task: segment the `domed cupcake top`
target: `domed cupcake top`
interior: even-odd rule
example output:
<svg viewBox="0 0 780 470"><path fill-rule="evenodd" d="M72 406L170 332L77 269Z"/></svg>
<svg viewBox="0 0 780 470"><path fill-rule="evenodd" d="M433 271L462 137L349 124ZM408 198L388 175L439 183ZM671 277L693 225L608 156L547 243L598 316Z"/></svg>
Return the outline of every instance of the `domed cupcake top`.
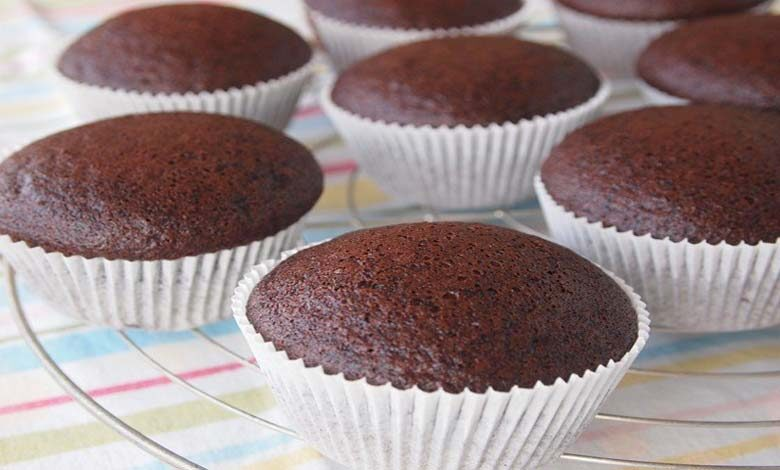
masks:
<svg viewBox="0 0 780 470"><path fill-rule="evenodd" d="M561 49L508 37L462 37L435 39L404 45L366 59L353 65L340 75L331 93L334 103L344 109L365 118L403 124L442 126L502 124L566 110L584 103L596 94L600 85L599 79L586 63Z"/></svg>
<svg viewBox="0 0 780 470"><path fill-rule="evenodd" d="M172 259L241 246L274 234L294 223L314 205L322 192L322 174L315 160L305 147L277 132L248 120L211 114L181 113L162 113L128 116L97 122L52 135L27 146L0 164L0 233L46 250L87 257L136 260Z"/></svg>
<svg viewBox="0 0 780 470"><path fill-rule="evenodd" d="M641 56L638 65L638 72L642 79L654 87L672 95L701 102L744 105L766 108L780 109L780 50L777 46L780 42L780 16L766 15L737 15L694 22L667 33L651 43Z"/></svg>
<svg viewBox="0 0 780 470"><path fill-rule="evenodd" d="M598 222L640 235L649 233L656 238L670 237L674 241L707 242L715 244L724 240L730 244L767 242L775 243L780 235L780 114L770 111L712 105L649 108L608 117L590 124L570 134L553 152L542 168L542 179L548 192L558 204L591 222Z"/></svg>
<svg viewBox="0 0 780 470"><path fill-rule="evenodd" d="M265 17L237 8L206 4L173 4L129 11L106 21L81 37L64 52L58 62L59 71L72 80L91 85L144 92L179 93L224 90L258 83L283 76L301 67L309 61L312 55L310 46L291 29Z"/></svg>
<svg viewBox="0 0 780 470"><path fill-rule="evenodd" d="M349 0L304 0L308 7L328 17L359 25L405 29L444 29L479 25L507 17L520 10L524 2L520 0Z"/></svg>
<svg viewBox="0 0 780 470"><path fill-rule="evenodd" d="M565 6L587 14L606 18L630 20L649 20L653 21L690 19L713 15L733 13L744 11L767 2L767 0L618 0L555 0Z"/></svg>
<svg viewBox="0 0 780 470"><path fill-rule="evenodd" d="M509 229L478 224L454 223L417 223L354 232L303 251L282 262L257 285L248 302L246 314L258 333L292 358L302 358L307 366L321 365L328 374L343 373L348 380L364 378L371 384L391 383L401 390L415 386L429 392L440 388L456 394L467 388L479 393L491 388L506 392L514 386L531 387L538 381L548 384L621 359L637 339L637 315L627 294L599 268L563 247Z"/></svg>

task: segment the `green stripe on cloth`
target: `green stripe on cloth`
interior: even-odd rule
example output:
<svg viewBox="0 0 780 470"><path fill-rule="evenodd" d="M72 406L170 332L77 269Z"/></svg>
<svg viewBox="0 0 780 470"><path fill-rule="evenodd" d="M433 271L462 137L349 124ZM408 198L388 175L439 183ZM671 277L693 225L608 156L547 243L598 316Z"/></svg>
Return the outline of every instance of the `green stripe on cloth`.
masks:
<svg viewBox="0 0 780 470"><path fill-rule="evenodd" d="M122 437L101 423L94 422L51 430L31 433L10 437L0 440L0 466L18 462L121 441ZM171 406L155 408L121 417L131 426L147 435L177 431L235 418L235 415L203 400L195 400ZM220 400L251 413L259 413L276 406L268 387L255 389L218 396Z"/></svg>

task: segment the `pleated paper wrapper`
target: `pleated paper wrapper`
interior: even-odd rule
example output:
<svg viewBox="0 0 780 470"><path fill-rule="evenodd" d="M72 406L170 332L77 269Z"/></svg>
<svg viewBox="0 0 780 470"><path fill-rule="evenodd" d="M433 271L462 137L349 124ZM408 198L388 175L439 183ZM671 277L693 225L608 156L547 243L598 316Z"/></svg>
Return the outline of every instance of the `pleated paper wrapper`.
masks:
<svg viewBox="0 0 780 470"><path fill-rule="evenodd" d="M528 5L511 15L485 24L459 28L443 29L424 29L416 30L375 27L353 24L329 17L315 10L308 9L309 17L320 41L328 53L336 68L342 70L357 61L382 51L403 44L438 37L469 35L502 35L509 34L517 30L527 19Z"/></svg>
<svg viewBox="0 0 780 470"><path fill-rule="evenodd" d="M615 83L616 88L625 88L633 86L636 75L635 67L641 53L652 40L677 26L678 21L632 21L603 18L579 12L554 2L560 23L567 36L567 40L573 51L604 74Z"/></svg>
<svg viewBox="0 0 780 470"><path fill-rule="evenodd" d="M282 252L299 245L301 224L297 223L274 235L250 244L217 252L171 260L144 261L111 260L103 258L87 258L46 251L39 247L31 247L23 241L15 241L6 235L0 236L0 252L29 285L57 310L83 321L115 328L136 327L153 330L178 330L192 328L230 317L230 298L235 287L245 272L261 261L278 257Z"/></svg>
<svg viewBox="0 0 780 470"><path fill-rule="evenodd" d="M637 290L647 304L655 324L692 332L729 331L756 329L780 324L780 241L769 243L731 245L724 241L716 245L654 238L649 234L638 236L631 232L620 232L614 227L605 227L600 222L594 223L567 210L558 204L547 191L541 179L536 177L536 190L548 226L555 240L614 272Z"/></svg>
<svg viewBox="0 0 780 470"><path fill-rule="evenodd" d="M607 76L613 83L614 89L629 89L637 86L636 65L641 54L651 41L676 27L685 21L671 20L654 21L650 20L628 20L605 18L587 14L567 7L556 1L554 3L561 26L566 33L568 43L576 53ZM749 13L761 14L767 11L771 2L752 8Z"/></svg>
<svg viewBox="0 0 780 470"><path fill-rule="evenodd" d="M452 469L535 468L558 457L579 434L623 376L645 344L649 334L649 318L641 300L626 284L613 277L629 295L637 312L639 335L633 347L617 362L612 361L580 376L573 374L566 380L560 378L551 385L536 384L533 388L514 388L505 393L490 389L482 394L468 390L455 394L442 391L426 392L416 388L401 390L390 385L371 385L364 379L349 381L342 374L329 375L320 367L306 367L301 359L292 360L256 333L246 316L246 305L253 288L279 261L269 261L257 266L241 282L232 301L236 320L266 377L278 402L282 405L294 428L307 442L329 458L354 469Z"/></svg>
<svg viewBox="0 0 780 470"><path fill-rule="evenodd" d="M314 65L313 59L302 67L281 77L252 85L209 92L175 93L171 94L131 91L91 85L76 81L63 75L54 67L58 85L70 105L78 116L86 122L129 114L180 111L203 112L236 116L259 122L280 130L287 126L296 108L301 94L313 75Z"/></svg>
<svg viewBox="0 0 780 470"><path fill-rule="evenodd" d="M533 177L554 145L558 144L567 134L595 118L610 94L610 87L604 80L597 93L585 103L568 110L511 123L476 126L439 127L403 125L364 118L339 107L331 99L332 84L324 88L321 95L322 106L339 133L353 151L362 171L374 179L384 191L399 200L442 209L457 209L500 207L510 207L533 196Z"/></svg>

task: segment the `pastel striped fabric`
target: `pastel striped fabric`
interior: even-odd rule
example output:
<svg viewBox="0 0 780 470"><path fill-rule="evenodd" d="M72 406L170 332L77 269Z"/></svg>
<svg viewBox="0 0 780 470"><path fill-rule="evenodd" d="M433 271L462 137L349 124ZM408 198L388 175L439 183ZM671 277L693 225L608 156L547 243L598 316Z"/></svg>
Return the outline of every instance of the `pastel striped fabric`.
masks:
<svg viewBox="0 0 780 470"><path fill-rule="evenodd" d="M23 305L48 351L67 372L98 401L133 426L207 468L278 469L326 469L339 468L299 441L263 429L213 406L165 378L128 347L113 330L76 324L21 285ZM127 442L109 428L96 421L54 383L18 335L10 315L7 294L0 294L0 469L161 469L165 466ZM53 53L64 41L115 11L148 2L124 0L0 0L0 147L14 146L76 123L52 85L49 67ZM570 451L577 453L673 462L744 465L780 465L780 428L736 429L694 429L612 423L597 420ZM697 420L749 420L780 419L780 383L775 379L726 380L708 379L664 379L629 374L603 412ZM238 363L193 333L152 333L130 331L131 338L177 374L231 404L264 417L285 422L260 374ZM637 365L678 370L715 371L767 370L780 368L780 329L724 335L697 336L656 334ZM347 230L345 211L347 177L356 166L310 95L306 97L289 132L314 149L326 172L328 189L311 220L343 220L332 227L306 231L308 241L331 237ZM300 3L289 0L231 1L269 13L305 30ZM545 0L537 0L530 35L547 40L561 40ZM208 335L249 357L249 352L231 320L205 327ZM356 183L359 204L369 208L395 205L369 181L361 178ZM600 468L563 461L550 465L549 469ZM611 104L613 109L633 105L632 96ZM537 227L542 221L536 216L526 221Z"/></svg>

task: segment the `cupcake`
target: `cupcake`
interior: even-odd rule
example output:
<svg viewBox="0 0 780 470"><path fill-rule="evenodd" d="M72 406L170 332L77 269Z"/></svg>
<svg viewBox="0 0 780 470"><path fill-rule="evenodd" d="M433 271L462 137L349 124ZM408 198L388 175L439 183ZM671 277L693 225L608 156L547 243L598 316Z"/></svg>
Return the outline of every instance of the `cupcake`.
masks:
<svg viewBox="0 0 780 470"><path fill-rule="evenodd" d="M301 93L312 73L310 46L292 30L267 18L245 10L211 4L174 4L134 10L113 17L77 39L59 56L56 69L64 93L80 116L89 120L133 113L182 110L228 114L255 120L279 129L287 126Z"/></svg>
<svg viewBox="0 0 780 470"><path fill-rule="evenodd" d="M362 169L377 181L385 191L396 198L439 208L465 208L511 206L533 195L532 180L542 159L565 134L589 120L599 109L609 94L608 88L588 65L561 49L503 36L436 38L398 47L356 63L341 74L333 85L323 89L322 104L338 131L355 152Z"/></svg>
<svg viewBox="0 0 780 470"><path fill-rule="evenodd" d="M338 69L342 69L357 61L387 49L406 43L442 36L510 34L519 28L525 15L523 0L304 0L312 24L322 44Z"/></svg>
<svg viewBox="0 0 780 470"><path fill-rule="evenodd" d="M643 347L649 332L648 319L642 303L626 284L565 248L506 228L467 223L417 223L354 232L293 254L282 261L264 262L247 275L236 290L232 304L238 322L274 392L297 432L324 455L351 468L409 468L420 469L535 468L556 458L588 422Z"/></svg>
<svg viewBox="0 0 780 470"><path fill-rule="evenodd" d="M182 329L221 319L229 314L229 294L244 272L261 260L272 258L298 244L301 217L310 210L322 192L322 173L308 149L274 130L248 120L212 114L184 113L160 113L114 118L67 130L30 144L0 163L0 252L25 279L52 304L81 320L116 327L141 327L151 329Z"/></svg>
<svg viewBox="0 0 780 470"><path fill-rule="evenodd" d="M715 15L743 12L753 9L763 11L770 2L765 0L556 0L555 4L561 24L567 35L569 43L574 50L620 86L631 86L636 76L636 62L641 52L651 40L674 28L682 22Z"/></svg>
<svg viewBox="0 0 780 470"><path fill-rule="evenodd" d="M714 105L695 105L678 107L656 107L616 115L597 121L571 134L553 152L542 168L536 191L554 239L621 276L644 297L656 323L690 331L721 331L751 329L780 324L780 193L780 114L772 111Z"/></svg>
<svg viewBox="0 0 780 470"><path fill-rule="evenodd" d="M651 43L639 58L638 71L643 82L642 86L646 99L653 104L678 104L690 101L705 103L728 104L780 110L780 16L766 15L736 15L696 22L664 35Z"/></svg>

